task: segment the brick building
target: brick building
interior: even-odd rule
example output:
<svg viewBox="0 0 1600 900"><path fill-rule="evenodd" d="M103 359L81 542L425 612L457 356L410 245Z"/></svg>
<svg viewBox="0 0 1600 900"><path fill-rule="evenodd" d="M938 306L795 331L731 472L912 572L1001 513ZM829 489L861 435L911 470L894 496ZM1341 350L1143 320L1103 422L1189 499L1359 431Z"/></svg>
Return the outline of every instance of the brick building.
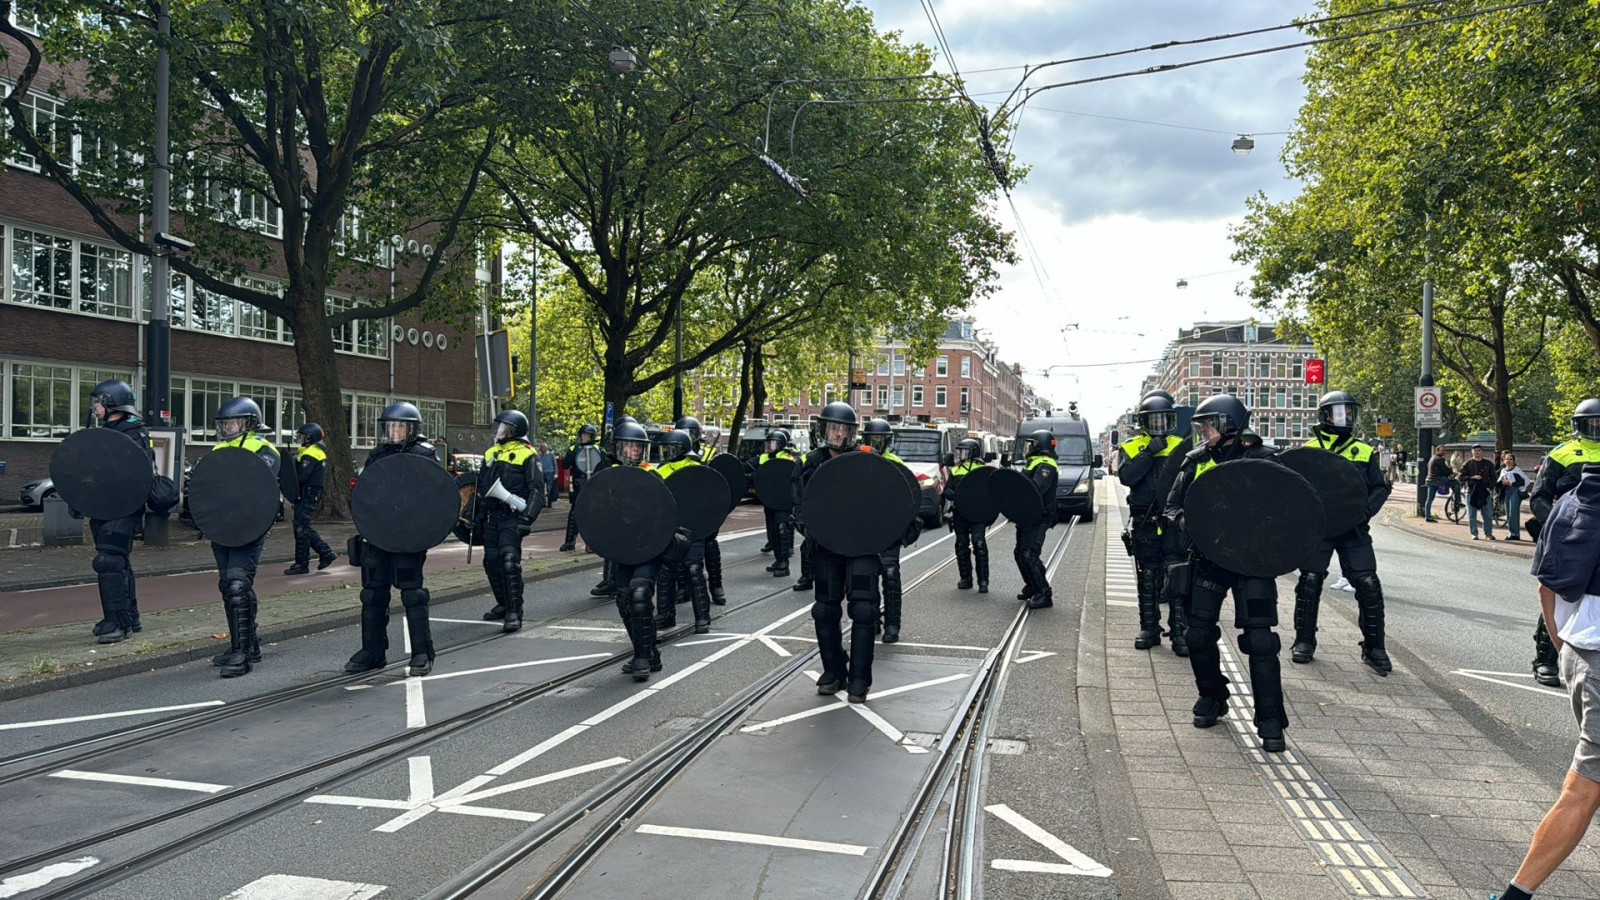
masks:
<svg viewBox="0 0 1600 900"><path fill-rule="evenodd" d="M0 401L0 497L17 498L20 485L48 474L48 460L58 440L90 420L88 393L93 384L108 377L125 379L144 397L144 330L149 318L149 261L115 245L66 192L38 173L35 161L18 153L0 168ZM185 429L185 441L206 446L214 441L211 419L220 402L238 393L256 400L281 443L304 421L292 333L274 315L202 289L174 272L171 299L172 424ZM475 363L471 334L408 317L351 323L335 335L337 362L353 444L368 448L377 441L377 414L392 397L418 403L427 435L472 440ZM267 241L276 241L282 217L264 198L239 196L240 217ZM28 98L38 129L61 109L57 99L37 93ZM329 292L329 305L349 304L361 294L354 289ZM10 60L0 62L0 82L26 58L10 47ZM41 71L37 85L51 84L59 74L72 89L71 70ZM394 255L386 253L372 282L387 285ZM60 150L81 165L89 164L75 138ZM268 270L247 277L268 289L283 273ZM403 263L396 277L407 277Z"/></svg>
<svg viewBox="0 0 1600 900"><path fill-rule="evenodd" d="M972 430L1013 435L1027 408L1025 402L1037 403L1030 388L1025 385L1016 366L1001 361L993 344L978 336L971 318L950 319L933 358L921 363L907 361L904 343L888 342L863 359L857 374L867 388L850 391L848 399L862 418L883 417L894 423L960 423ZM813 421L829 398L804 396L770 399L767 409L751 417L803 425ZM831 386L826 393L835 398L843 395Z"/></svg>
<svg viewBox="0 0 1600 900"><path fill-rule="evenodd" d="M1207 397L1219 393L1234 393L1251 411L1251 427L1267 441L1280 446L1298 446L1310 435L1323 385L1305 382L1306 361L1320 356L1307 338L1295 343L1279 338L1274 324L1242 321L1200 322L1180 330L1177 338L1168 345L1154 373L1141 384L1141 393L1160 388L1170 391L1180 405L1194 406ZM1125 429L1137 428L1131 406L1121 419Z"/></svg>

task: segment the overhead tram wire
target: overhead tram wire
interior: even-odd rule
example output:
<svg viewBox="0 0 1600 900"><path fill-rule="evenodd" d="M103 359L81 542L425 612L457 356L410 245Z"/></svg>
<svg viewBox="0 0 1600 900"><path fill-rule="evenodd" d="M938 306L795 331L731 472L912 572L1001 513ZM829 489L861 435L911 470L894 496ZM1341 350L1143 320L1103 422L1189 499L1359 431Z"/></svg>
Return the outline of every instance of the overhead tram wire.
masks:
<svg viewBox="0 0 1600 900"><path fill-rule="evenodd" d="M1251 50L1122 72L1065 81L1028 89L1021 103L1009 108L1002 113L1021 108L1033 96L1053 89L1119 80L1142 75L1158 74L1212 63L1236 60L1286 51L1409 30L1501 12L1547 4L1552 0L1521 0L1516 2L1412 22L1402 23L1364 31L1313 39Z"/></svg>

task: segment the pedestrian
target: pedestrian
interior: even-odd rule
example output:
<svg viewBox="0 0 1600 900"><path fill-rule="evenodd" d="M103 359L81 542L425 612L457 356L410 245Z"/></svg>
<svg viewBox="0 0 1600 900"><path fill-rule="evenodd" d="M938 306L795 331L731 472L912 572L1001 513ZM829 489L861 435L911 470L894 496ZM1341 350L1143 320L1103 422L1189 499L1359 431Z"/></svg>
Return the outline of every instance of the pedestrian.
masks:
<svg viewBox="0 0 1600 900"><path fill-rule="evenodd" d="M1484 457L1482 444L1474 444L1471 448L1471 458L1462 464L1460 471L1461 479L1467 489L1467 505L1469 530L1474 541L1478 540L1479 519L1481 519L1485 537L1490 541L1496 540L1493 533L1492 488L1497 470L1493 462Z"/></svg>
<svg viewBox="0 0 1600 900"><path fill-rule="evenodd" d="M1536 828L1525 857L1506 889L1490 900L1531 900L1536 890L1579 845L1600 805L1600 681L1590 673L1600 670L1600 542L1600 469L1586 468L1576 488L1559 497L1538 534L1532 571L1539 583L1541 613L1559 657L1579 731L1576 748L1559 797Z"/></svg>
<svg viewBox="0 0 1600 900"><path fill-rule="evenodd" d="M546 497L546 508L553 506L559 496L558 467L557 459L546 443L540 443L538 464L544 481L544 490Z"/></svg>
<svg viewBox="0 0 1600 900"><path fill-rule="evenodd" d="M1528 490L1530 483L1528 477L1518 466L1514 452L1508 449L1501 453L1501 467L1497 480L1504 499L1506 514L1506 522L1510 541L1520 541L1520 514L1522 498Z"/></svg>
<svg viewBox="0 0 1600 900"><path fill-rule="evenodd" d="M1408 477L1408 468L1409 456L1401 442L1396 442L1392 453L1390 479L1391 483L1398 481L1405 481Z"/></svg>
<svg viewBox="0 0 1600 900"><path fill-rule="evenodd" d="M1436 522L1431 511L1434 500L1441 488L1450 488L1452 481L1452 470L1446 458L1446 449L1442 446L1434 447L1434 456L1427 462L1427 478L1425 483L1424 512L1425 521L1431 523Z"/></svg>

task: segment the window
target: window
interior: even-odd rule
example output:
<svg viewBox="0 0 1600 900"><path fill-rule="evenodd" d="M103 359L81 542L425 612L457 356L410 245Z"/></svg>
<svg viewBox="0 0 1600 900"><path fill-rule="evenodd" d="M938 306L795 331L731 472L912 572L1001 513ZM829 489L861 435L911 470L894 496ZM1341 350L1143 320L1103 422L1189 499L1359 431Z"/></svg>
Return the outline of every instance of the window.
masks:
<svg viewBox="0 0 1600 900"><path fill-rule="evenodd" d="M1187 405L1192 407L1197 405L1199 397L1197 389L1192 386L1188 389L1187 396Z"/></svg>
<svg viewBox="0 0 1600 900"><path fill-rule="evenodd" d="M1190 355L1188 358L1188 377L1192 378L1196 378L1200 376L1199 365L1199 359L1197 355Z"/></svg>
<svg viewBox="0 0 1600 900"><path fill-rule="evenodd" d="M1236 359L1230 356L1227 360L1226 365L1226 376L1232 378L1238 376L1238 363Z"/></svg>
<svg viewBox="0 0 1600 900"><path fill-rule="evenodd" d="M923 406L925 401L924 394L924 385L915 383L912 387L912 400L911 404L914 408Z"/></svg>
<svg viewBox="0 0 1600 900"><path fill-rule="evenodd" d="M1222 377L1224 368L1223 359L1221 352L1213 352L1211 360L1211 371L1210 373L1212 377Z"/></svg>
<svg viewBox="0 0 1600 900"><path fill-rule="evenodd" d="M251 304L240 302L238 306L238 332L240 336L279 341L282 326L281 319ZM263 293L280 294L281 289L278 284L260 279L242 278L239 283L243 286Z"/></svg>
<svg viewBox="0 0 1600 900"><path fill-rule="evenodd" d="M239 383L236 395L255 400L263 413L259 424L270 431L263 433L263 437L270 440L272 432L277 432L279 411L278 388L272 385L247 383ZM294 446L298 442L291 442L289 446Z"/></svg>
<svg viewBox="0 0 1600 900"><path fill-rule="evenodd" d="M1256 373L1258 377L1265 378L1270 377L1271 363L1271 357L1263 354L1259 359Z"/></svg>
<svg viewBox="0 0 1600 900"><path fill-rule="evenodd" d="M444 438L446 431L446 402L441 400L421 400L417 403L422 419L422 433L431 438Z"/></svg>
<svg viewBox="0 0 1600 900"><path fill-rule="evenodd" d="M1302 438L1302 434L1303 420L1297 417L1291 420L1291 437L1297 439Z"/></svg>
<svg viewBox="0 0 1600 900"><path fill-rule="evenodd" d="M278 443L289 446L295 446L297 442L292 438L298 428L307 421L302 396L302 389L285 387L281 389L281 414L279 422Z"/></svg>
<svg viewBox="0 0 1600 900"><path fill-rule="evenodd" d="M947 406L947 388L943 385L935 385L935 407L939 408L943 408Z"/></svg>
<svg viewBox="0 0 1600 900"><path fill-rule="evenodd" d="M935 372L936 376L943 377L948 376L948 355L939 355L936 360Z"/></svg>
<svg viewBox="0 0 1600 900"><path fill-rule="evenodd" d="M79 246L79 311L132 319L132 255L124 251L80 241Z"/></svg>
<svg viewBox="0 0 1600 900"><path fill-rule="evenodd" d="M1255 389L1252 387L1246 387L1244 395L1244 402L1247 408L1253 409L1256 405L1255 398Z"/></svg>
<svg viewBox="0 0 1600 900"><path fill-rule="evenodd" d="M876 386L876 408L881 409L886 409L888 405L888 386L885 384L880 384Z"/></svg>
<svg viewBox="0 0 1600 900"><path fill-rule="evenodd" d="M887 355L878 359L878 370L877 374L881 376L887 376L889 371L889 361Z"/></svg>
<svg viewBox="0 0 1600 900"><path fill-rule="evenodd" d="M55 98L29 91L22 99L23 116L40 142L58 162L70 168L74 162L73 137L68 122L61 121L65 105ZM36 172L40 170L39 161L19 148L10 159L11 164ZM3 90L9 91L15 85L6 83Z"/></svg>
<svg viewBox="0 0 1600 900"><path fill-rule="evenodd" d="M1275 400L1274 407L1280 409L1287 408L1286 397L1286 390L1282 387L1278 387L1275 392Z"/></svg>
<svg viewBox="0 0 1600 900"><path fill-rule="evenodd" d="M235 385L231 382L201 379L190 379L190 397L191 405L188 428L188 440L192 442L213 443L218 440L213 429L216 414L223 402L235 395Z"/></svg>
<svg viewBox="0 0 1600 900"><path fill-rule="evenodd" d="M78 414L76 421L87 428L94 417L90 400L90 395L94 386L103 381L117 379L133 384L133 374L127 371L90 369L82 369L78 370L77 387ZM139 393L136 385L136 399Z"/></svg>
<svg viewBox="0 0 1600 900"><path fill-rule="evenodd" d="M213 159L208 162L204 160L193 160L194 181L189 197L200 202L205 213L235 227L256 231L271 237L281 237L281 212L271 198L254 185L264 180L260 171L242 159Z"/></svg>
<svg viewBox="0 0 1600 900"><path fill-rule="evenodd" d="M336 223L334 248L338 253L380 266L386 267L392 264L391 245L366 233L362 227L362 216L358 207L350 205Z"/></svg>
<svg viewBox="0 0 1600 900"><path fill-rule="evenodd" d="M893 354L893 366L894 374L898 376L904 376L906 369L906 362L904 354L896 350Z"/></svg>
<svg viewBox="0 0 1600 900"><path fill-rule="evenodd" d="M72 408L72 371L70 367L36 365L17 363L13 367L10 438L64 438L73 428Z"/></svg>
<svg viewBox="0 0 1600 900"><path fill-rule="evenodd" d="M971 356L963 356L961 359L961 364L960 368L961 372L961 377L966 378L971 378Z"/></svg>
<svg viewBox="0 0 1600 900"><path fill-rule="evenodd" d="M1302 408L1302 389L1296 385L1291 391L1290 400L1290 408L1297 409Z"/></svg>
<svg viewBox="0 0 1600 900"><path fill-rule="evenodd" d="M233 335L237 333L237 324L235 316L235 301L230 297L214 292L191 283L191 290L187 321L184 327L219 334Z"/></svg>
<svg viewBox="0 0 1600 900"><path fill-rule="evenodd" d="M960 402L960 411L965 412L970 409L969 398L969 387L961 387L959 396Z"/></svg>
<svg viewBox="0 0 1600 900"><path fill-rule="evenodd" d="M70 310L73 296L72 259L73 242L69 239L15 228L12 235L12 299L18 302Z"/></svg>
<svg viewBox="0 0 1600 900"><path fill-rule="evenodd" d="M1302 369L1303 361L1301 357L1295 357L1290 364L1290 377L1298 379L1303 377Z"/></svg>
<svg viewBox="0 0 1600 900"><path fill-rule="evenodd" d="M388 359L390 347L388 319L359 319L333 327L332 332L335 350L345 352ZM338 312L353 308L357 303L353 298L330 296L326 300L330 313Z"/></svg>
<svg viewBox="0 0 1600 900"><path fill-rule="evenodd" d="M1273 421L1273 437L1281 439L1286 437L1285 426L1285 421L1283 417L1276 417Z"/></svg>
<svg viewBox="0 0 1600 900"><path fill-rule="evenodd" d="M377 445L381 436L379 428L379 417L387 403L386 398L380 395L353 394L353 414L351 421L352 445L358 447L372 447ZM352 395L345 395L348 404Z"/></svg>
<svg viewBox="0 0 1600 900"><path fill-rule="evenodd" d="M895 384L892 390L892 399L891 408L904 408L905 404L905 388L903 384Z"/></svg>

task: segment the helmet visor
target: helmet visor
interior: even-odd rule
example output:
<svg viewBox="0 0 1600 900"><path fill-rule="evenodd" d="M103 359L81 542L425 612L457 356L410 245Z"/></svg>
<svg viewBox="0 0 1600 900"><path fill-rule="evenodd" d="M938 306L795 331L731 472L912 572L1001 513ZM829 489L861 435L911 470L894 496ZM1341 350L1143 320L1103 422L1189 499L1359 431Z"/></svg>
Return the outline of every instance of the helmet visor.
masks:
<svg viewBox="0 0 1600 900"><path fill-rule="evenodd" d="M1574 419L1574 430L1582 438L1593 440L1600 440L1600 417L1582 417Z"/></svg>
<svg viewBox="0 0 1600 900"><path fill-rule="evenodd" d="M674 442L666 442L661 445L660 452L660 456L663 462L668 462L675 461L684 457L685 453L685 448Z"/></svg>
<svg viewBox="0 0 1600 900"><path fill-rule="evenodd" d="M1326 424L1340 428L1351 428L1355 426L1357 417L1358 405L1351 403L1337 403L1325 407L1323 411L1323 420Z"/></svg>
<svg viewBox="0 0 1600 900"><path fill-rule="evenodd" d="M852 443L856 427L847 423L826 421L822 425L822 436L824 444L831 449L838 450L843 449Z"/></svg>
<svg viewBox="0 0 1600 900"><path fill-rule="evenodd" d="M249 426L250 420L246 417L232 417L230 418L220 418L216 420L217 429L221 438L225 440L233 439L243 434Z"/></svg>
<svg viewBox="0 0 1600 900"><path fill-rule="evenodd" d="M875 452L881 454L888 450L892 442L893 438L893 434L870 434L865 436L865 443Z"/></svg>
<svg viewBox="0 0 1600 900"><path fill-rule="evenodd" d="M497 443L512 439L515 435L515 427L509 423L502 422L497 425L495 436L495 442Z"/></svg>
<svg viewBox="0 0 1600 900"><path fill-rule="evenodd" d="M638 466L644 461L647 449L646 443L634 440L618 440L617 445L617 455L619 460L626 465L633 466Z"/></svg>
<svg viewBox="0 0 1600 900"><path fill-rule="evenodd" d="M1155 436L1165 436L1175 430L1177 426L1177 413L1170 411L1164 411L1141 414L1144 430L1149 434Z"/></svg>
<svg viewBox="0 0 1600 900"><path fill-rule="evenodd" d="M769 454L774 454L780 451L784 447L784 443L780 438L767 438L765 442L765 452Z"/></svg>
<svg viewBox="0 0 1600 900"><path fill-rule="evenodd" d="M387 443L394 444L400 444L409 438L412 432L412 423L400 421L387 421L383 423Z"/></svg>

